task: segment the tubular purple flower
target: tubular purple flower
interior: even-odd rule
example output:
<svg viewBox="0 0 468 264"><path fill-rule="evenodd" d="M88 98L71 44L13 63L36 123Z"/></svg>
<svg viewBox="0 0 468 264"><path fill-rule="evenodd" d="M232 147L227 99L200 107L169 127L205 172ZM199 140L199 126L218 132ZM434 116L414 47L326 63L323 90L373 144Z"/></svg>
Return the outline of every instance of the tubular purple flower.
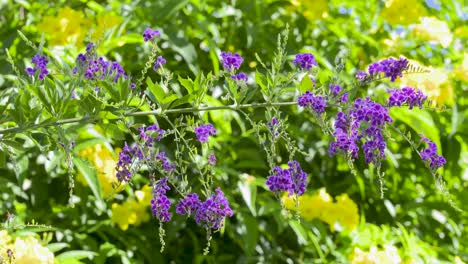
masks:
<svg viewBox="0 0 468 264"><path fill-rule="evenodd" d="M177 214L190 216L191 214L195 213L201 204L201 203L197 194L195 193L191 193L193 194L188 194L185 198L179 201L176 207L176 212Z"/></svg>
<svg viewBox="0 0 468 264"><path fill-rule="evenodd" d="M229 206L228 200L226 198L220 188L217 188L215 194L199 205L198 209L195 215L195 219L196 223L206 229L219 230L223 225L225 217L232 217L233 213L232 209Z"/></svg>
<svg viewBox="0 0 468 264"><path fill-rule="evenodd" d="M412 109L415 105L422 109L422 106L428 97L425 95L419 90L409 87L404 87L400 89L388 89L387 92L391 95L389 98L388 102L388 106L401 106L405 103L409 105L409 109Z"/></svg>
<svg viewBox="0 0 468 264"><path fill-rule="evenodd" d="M304 194L307 183L307 174L301 169L300 164L296 161L292 161L288 162L289 169L283 169L279 166L273 167L273 175L270 175L267 179L266 184L272 192L284 191L289 193L289 195L295 194L300 196Z"/></svg>
<svg viewBox="0 0 468 264"><path fill-rule="evenodd" d="M239 73L235 75L232 75L231 78L239 82L247 82L248 80L248 78L246 74L242 72Z"/></svg>
<svg viewBox="0 0 468 264"><path fill-rule="evenodd" d="M383 73L385 77L390 77L391 81L393 82L395 81L397 77L402 77L402 73L403 71L408 69L409 65L408 64L408 60L402 57L401 56L398 60L394 58L390 57L390 58L382 60L378 62L372 64L368 66L368 71L371 76L375 76L381 73Z"/></svg>
<svg viewBox="0 0 468 264"><path fill-rule="evenodd" d="M442 156L437 154L437 146L435 143L424 137L424 138L421 139L421 142L426 142L428 146L428 147L420 151L420 156L423 161L429 163L429 167L434 171L444 166L442 165L446 164L446 159Z"/></svg>
<svg viewBox="0 0 468 264"><path fill-rule="evenodd" d="M166 59L164 57L160 56L158 56L156 61L155 62L153 66L153 70L156 71L161 67L162 67L162 65L166 64Z"/></svg>
<svg viewBox="0 0 468 264"><path fill-rule="evenodd" d="M313 66L317 66L318 65L313 54L309 53L304 53L300 54L296 54L294 61L293 59L293 64L304 70L310 70Z"/></svg>
<svg viewBox="0 0 468 264"><path fill-rule="evenodd" d="M230 52L221 52L221 60L223 64L223 66L225 70L230 72L235 69L239 69L242 63L243 63L243 59L240 54L236 53L234 54Z"/></svg>
<svg viewBox="0 0 468 264"><path fill-rule="evenodd" d="M308 91L298 98L298 105L302 107L309 107L312 109L319 115L325 112L326 104L322 96L315 96L309 91Z"/></svg>
<svg viewBox="0 0 468 264"><path fill-rule="evenodd" d="M33 68L29 67L25 68L25 72L29 75L33 75L38 71L39 71L38 80L42 81L49 72L47 69L48 60L46 57L39 54L36 54L36 55L32 57L32 62L35 66Z"/></svg>
<svg viewBox="0 0 468 264"><path fill-rule="evenodd" d="M171 205L170 201L166 195L167 190L171 190L167 183L168 178L164 177L155 184L153 188L153 197L151 201L151 207L153 216L157 218L162 222L166 222L170 221L171 217L169 210Z"/></svg>
<svg viewBox="0 0 468 264"><path fill-rule="evenodd" d="M154 30L150 28L146 28L143 34L144 40L145 42L153 40L156 35L159 38L162 36L158 30Z"/></svg>
<svg viewBox="0 0 468 264"><path fill-rule="evenodd" d="M216 130L213 126L212 124L208 124L204 125L200 125L200 126L195 128L194 131L199 142L204 143L208 141L209 136L216 135L217 131Z"/></svg>

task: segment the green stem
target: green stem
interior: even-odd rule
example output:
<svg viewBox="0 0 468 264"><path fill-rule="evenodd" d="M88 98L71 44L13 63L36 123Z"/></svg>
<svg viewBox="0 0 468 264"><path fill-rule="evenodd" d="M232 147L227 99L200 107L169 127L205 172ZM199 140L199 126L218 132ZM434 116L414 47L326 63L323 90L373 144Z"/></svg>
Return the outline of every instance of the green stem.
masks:
<svg viewBox="0 0 468 264"><path fill-rule="evenodd" d="M252 108L263 108L275 106L288 106L295 105L298 103L294 101L295 102L285 102L263 103L256 103L237 105L213 106L206 107L188 108L170 109L163 111L161 108L151 111L129 112L122 115L124 116L116 119L120 121L123 117L142 116L147 116L151 115L160 116L164 114L175 113L185 113L206 111L225 110L229 110L238 111L239 109ZM32 125L24 127L20 126L13 127L0 130L0 135L12 133L16 133L28 130L46 127L62 125L72 123L91 122L96 121L102 119L101 117L93 116L87 116L85 117L80 117L65 119L60 120L52 122L46 122Z"/></svg>

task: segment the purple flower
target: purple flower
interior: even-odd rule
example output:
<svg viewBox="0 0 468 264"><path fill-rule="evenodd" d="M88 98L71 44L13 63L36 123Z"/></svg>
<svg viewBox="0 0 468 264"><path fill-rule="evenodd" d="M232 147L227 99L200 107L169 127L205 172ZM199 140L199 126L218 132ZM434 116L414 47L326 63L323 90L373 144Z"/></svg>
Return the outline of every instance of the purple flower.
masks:
<svg viewBox="0 0 468 264"><path fill-rule="evenodd" d="M166 64L166 59L164 57L160 56L158 56L157 59L154 64L153 69L155 71L157 71L161 66L162 68L162 65Z"/></svg>
<svg viewBox="0 0 468 264"><path fill-rule="evenodd" d="M96 46L92 43L88 43L86 47L86 53L91 53L95 47Z"/></svg>
<svg viewBox="0 0 468 264"><path fill-rule="evenodd" d="M288 192L289 195L296 194L300 196L304 194L307 183L307 174L301 169L300 164L296 161L292 161L288 162L289 169L283 169L279 166L273 167L273 175L270 175L267 179L266 184L272 192L283 191Z"/></svg>
<svg viewBox="0 0 468 264"><path fill-rule="evenodd" d="M153 40L153 39L156 35L159 39L162 36L158 30L154 30L150 28L146 28L143 34L144 40L145 42Z"/></svg>
<svg viewBox="0 0 468 264"><path fill-rule="evenodd" d="M420 90L417 90L410 87L405 87L401 89L388 89L387 92L392 95L389 97L388 106L401 106L405 103L409 105L409 109L411 109L415 106L422 108L423 103L424 103L427 98Z"/></svg>
<svg viewBox="0 0 468 264"><path fill-rule="evenodd" d="M307 91L307 92L298 98L298 105L302 107L309 107L313 109L319 115L325 112L326 104L322 96L315 96L309 91Z"/></svg>
<svg viewBox="0 0 468 264"><path fill-rule="evenodd" d="M385 77L390 77L391 81L393 82L395 81L397 77L402 77L402 73L403 71L408 69L409 65L408 64L408 60L402 57L401 56L398 60L394 58L390 57L390 58L382 60L378 62L372 64L368 66L368 71L371 76L375 76L381 73L383 73Z"/></svg>
<svg viewBox="0 0 468 264"><path fill-rule="evenodd" d="M32 63L34 64L34 68L28 67L25 70L25 72L29 75L33 75L37 72L35 71L39 71L39 74L38 79L42 81L49 72L47 69L48 60L46 57L39 54L36 54L32 59Z"/></svg>
<svg viewBox="0 0 468 264"><path fill-rule="evenodd" d="M197 194L193 193L194 194L189 194L183 199L179 201L176 207L176 213L181 215L185 215L189 216L197 211L201 203Z"/></svg>
<svg viewBox="0 0 468 264"><path fill-rule="evenodd" d="M217 131L216 130L213 126L212 124L207 124L205 125L200 125L200 126L195 128L194 131L199 142L204 143L208 141L209 136L214 135L216 135Z"/></svg>
<svg viewBox="0 0 468 264"><path fill-rule="evenodd" d="M363 139L364 143L362 145L366 163L378 163L380 159L385 158L385 153L386 143L382 133L385 128L385 124L393 122L388 113L388 109L379 104L374 102L368 98L364 99L358 98L354 103L353 107L346 114L340 111L337 115L335 123L335 130L333 134L335 141L330 143L329 154L332 156L340 151L351 154L354 158L358 157L359 144Z"/></svg>
<svg viewBox="0 0 468 264"><path fill-rule="evenodd" d="M338 96L338 95L341 91L342 89L340 85L338 85L330 84L329 88L332 93L332 94L334 97Z"/></svg>
<svg viewBox="0 0 468 264"><path fill-rule="evenodd" d="M217 188L215 194L199 205L195 215L195 220L198 225L202 226L207 229L219 230L223 225L225 217L231 217L233 214L233 212L229 205L228 201L224 195L220 188Z"/></svg>
<svg viewBox="0 0 468 264"><path fill-rule="evenodd" d="M274 139L279 136L278 127L279 122L277 118L273 117L271 121L268 125L269 128L272 134L273 138Z"/></svg>
<svg viewBox="0 0 468 264"><path fill-rule="evenodd" d="M157 124L152 125L145 128L144 126L139 128L138 129L140 133L139 136L144 142L146 147L152 147L155 140L160 141L165 132L164 130L159 128Z"/></svg>
<svg viewBox="0 0 468 264"><path fill-rule="evenodd" d="M170 188L167 184L168 177L164 177L157 182L153 188L153 197L151 201L151 207L153 216L157 218L162 222L166 222L170 221L171 217L169 210L171 205L170 201L166 195L167 190L170 190Z"/></svg>
<svg viewBox="0 0 468 264"><path fill-rule="evenodd" d="M214 154L210 154L208 158L208 164L212 166L215 166L217 162L216 157Z"/></svg>
<svg viewBox="0 0 468 264"><path fill-rule="evenodd" d="M133 175L131 171L132 162L132 158L134 154L134 150L129 147L125 141L125 143L124 148L121 150L116 167L116 176L120 183L121 182L129 182L131 179Z"/></svg>
<svg viewBox="0 0 468 264"><path fill-rule="evenodd" d="M235 69L239 69L242 63L243 63L243 59L240 54L237 53L233 54L230 52L221 52L221 57L224 69L230 72Z"/></svg>
<svg viewBox="0 0 468 264"><path fill-rule="evenodd" d="M341 103L347 103L348 101L348 92L347 92L343 93L343 94L340 100Z"/></svg>
<svg viewBox="0 0 468 264"><path fill-rule="evenodd" d="M170 172L176 169L176 165L170 163L165 155L165 152L161 152L157 154L155 158L160 161L163 168L166 172Z"/></svg>
<svg viewBox="0 0 468 264"><path fill-rule="evenodd" d="M357 76L355 76L357 80L362 81L364 81L368 76L368 74L363 71L359 70L356 75Z"/></svg>
<svg viewBox="0 0 468 264"><path fill-rule="evenodd" d="M136 88L136 84L135 83L131 83L130 87L131 89L135 89Z"/></svg>
<svg viewBox="0 0 468 264"><path fill-rule="evenodd" d="M86 54L79 54L76 59L77 64L73 72L75 73L80 72L84 72L84 77L87 79L93 79L98 78L102 80L110 76L114 82L118 82L119 78L128 79L122 66L120 63L112 61L108 61L102 57L96 58L97 57L94 51L94 44L88 43L86 50Z"/></svg>
<svg viewBox="0 0 468 264"><path fill-rule="evenodd" d="M294 61L293 59L293 64L301 68L301 69L310 70L313 66L317 66L318 65L313 54L309 53L303 53L301 54L296 54Z"/></svg>
<svg viewBox="0 0 468 264"><path fill-rule="evenodd" d="M423 161L429 163L429 167L434 171L443 166L446 162L445 158L442 156L437 154L437 145L433 142L431 141L427 138L422 138L421 141L423 141L427 143L428 147L424 149L420 152L420 156Z"/></svg>
<svg viewBox="0 0 468 264"><path fill-rule="evenodd" d="M235 75L232 75L231 78L239 82L244 81L242 82L247 82L248 80L248 78L246 74L242 72L239 73Z"/></svg>

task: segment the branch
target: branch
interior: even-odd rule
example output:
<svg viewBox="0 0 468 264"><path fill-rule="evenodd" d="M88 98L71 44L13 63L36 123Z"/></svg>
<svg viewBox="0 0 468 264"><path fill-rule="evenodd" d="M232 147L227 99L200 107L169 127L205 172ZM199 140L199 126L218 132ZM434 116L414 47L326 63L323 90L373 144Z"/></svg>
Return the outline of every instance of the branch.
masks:
<svg viewBox="0 0 468 264"><path fill-rule="evenodd" d="M161 108L151 111L130 112L122 115L124 116L116 119L120 121L123 117L142 116L147 116L151 115L160 116L164 114L188 113L204 111L227 110L237 111L238 110L248 108L264 108L274 106L288 106L295 105L298 103L295 101L293 102L284 102L262 103L256 103L236 105L215 106L192 108L185 108L162 110ZM95 116L84 116L86 117L64 119L53 122L46 122L24 127L20 126L13 127L0 130L0 135L15 133L38 128L41 128L66 124L73 123L91 122L103 119L103 118Z"/></svg>

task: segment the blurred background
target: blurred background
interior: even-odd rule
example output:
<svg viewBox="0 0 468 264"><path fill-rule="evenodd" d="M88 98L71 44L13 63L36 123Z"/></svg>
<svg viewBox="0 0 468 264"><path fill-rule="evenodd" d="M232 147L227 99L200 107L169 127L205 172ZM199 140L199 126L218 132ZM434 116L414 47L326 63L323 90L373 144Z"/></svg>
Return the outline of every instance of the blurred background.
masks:
<svg viewBox="0 0 468 264"><path fill-rule="evenodd" d="M21 70L35 53L18 35L18 29L38 46L43 35L45 46L58 58L73 65L76 57L89 42L99 43L98 52L110 59L119 61L132 76L138 77L151 51L143 42L142 33L149 26L163 33L158 45L167 61L166 67L176 76L193 78L200 72L220 72L218 53L222 51L239 52L245 59L242 69L253 81L255 70L263 71L255 58L255 52L265 62L271 61L277 48L277 36L289 25L289 38L286 49L291 59L299 52L313 52L320 66L319 79L329 79L337 54L347 54L344 79L350 81L358 69L365 70L369 64L390 56L405 56L415 64L427 69L429 73L404 76L389 87L409 86L422 89L439 109L390 110L396 126L405 126L414 135L422 133L436 143L447 162L442 174L455 202L464 212L456 211L436 189L435 181L419 157L401 137L397 136L389 143L385 165L385 197L381 199L378 178L360 159L356 161L357 176L352 175L344 159L328 156L329 139L296 107L282 109L288 117L288 132L308 157L298 157L310 180L307 193L300 203L301 221L286 217L279 203L263 183L270 172L265 156L252 130L236 113L220 111L207 114L218 131L214 150L218 158L216 181L224 190L236 214L226 222L225 228L213 236L211 252L206 257L202 253L207 241L205 231L193 222L173 213L173 220L166 225L166 250L161 254L157 220L150 217L151 190L142 176L110 200L106 199L113 191L116 159L127 135L96 126L86 125L74 131L77 145L74 151L87 162L74 159L76 185L74 190L75 208L68 207L68 176L65 156L58 149L45 151L34 144L22 146L20 155L12 155L5 150L0 151L0 214L3 229L0 233L0 256L6 261L9 249L14 249L16 256L31 255L30 263L96 263L461 263L468 262L468 133L468 51L466 47L468 35L468 8L465 1L433 0L354 1L322 0L265 0L211 1L207 0L115 1L54 1L0 0L0 89L4 91L14 85L14 74L6 59L6 48ZM380 97L388 85L375 83L361 93ZM35 227L19 228L33 221L42 225ZM295 208L291 200L284 199L286 208ZM153 80L161 78L152 70L149 75ZM277 151L287 159L287 148ZM140 123L149 123L148 118L141 118ZM167 141L167 152L171 151L171 144Z"/></svg>

